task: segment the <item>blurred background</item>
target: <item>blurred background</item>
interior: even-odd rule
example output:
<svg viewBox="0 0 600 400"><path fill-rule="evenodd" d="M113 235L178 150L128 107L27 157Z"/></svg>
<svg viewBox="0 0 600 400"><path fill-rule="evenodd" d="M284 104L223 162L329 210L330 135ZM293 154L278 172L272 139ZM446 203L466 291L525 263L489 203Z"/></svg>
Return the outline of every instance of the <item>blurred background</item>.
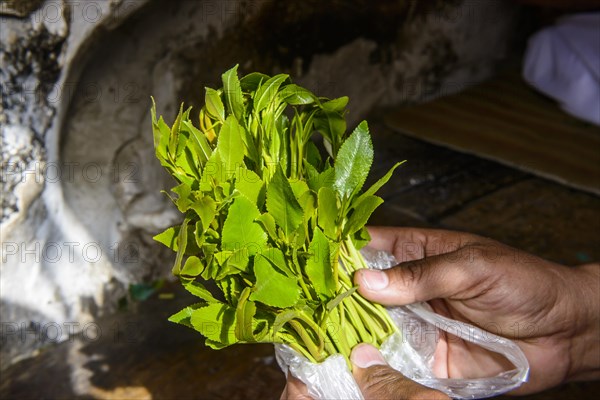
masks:
<svg viewBox="0 0 600 400"><path fill-rule="evenodd" d="M570 57L555 50L552 27L563 26L560 36L590 26L595 29L600 3L590 0L436 0L354 1L194 0L162 1L136 0L0 0L1 241L0 300L1 323L0 398L156 399L161 398L278 398L285 383L269 345L238 346L217 352L203 347L200 335L165 321L168 316L193 301L169 277L174 254L151 239L153 235L178 222L179 214L162 192L173 183L154 158L149 111L153 95L159 112L171 123L181 102L201 108L205 86L220 87L220 73L238 63L242 72L289 73L295 82L324 97L350 96L348 127L368 118L376 150L373 177L381 176L395 161L408 160L381 193L386 202L375 214L371 224L440 227L479 233L569 266L600 259L597 234L600 224L600 106L597 102L600 66L585 57L566 66L560 63ZM570 384L528 399L588 398L600 390L598 383ZM558 80L564 90L547 87ZM578 46L565 46L581 56Z"/></svg>

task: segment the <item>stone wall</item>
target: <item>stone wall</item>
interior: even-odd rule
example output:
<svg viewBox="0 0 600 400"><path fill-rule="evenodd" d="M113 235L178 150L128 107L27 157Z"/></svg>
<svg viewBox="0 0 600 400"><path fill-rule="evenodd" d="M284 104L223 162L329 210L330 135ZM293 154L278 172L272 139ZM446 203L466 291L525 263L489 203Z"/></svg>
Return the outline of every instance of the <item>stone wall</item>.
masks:
<svg viewBox="0 0 600 400"><path fill-rule="evenodd" d="M350 95L350 124L354 124L375 106L416 102L459 90L489 76L511 45L519 11L508 1L399 1L389 5L366 1L338 2L211 1L92 0L0 2L0 84L3 96L0 112L2 154L1 207L2 258L0 307L2 323L2 367L46 344L63 339L101 314L115 310L120 299L126 298L128 285L168 277L172 255L151 241L153 235L176 222L178 215L161 192L172 184L154 159L149 120L150 95L156 97L159 112L171 121L181 100L200 107L204 86L217 86L221 72L238 62L242 71L289 72L297 82L325 96Z"/></svg>

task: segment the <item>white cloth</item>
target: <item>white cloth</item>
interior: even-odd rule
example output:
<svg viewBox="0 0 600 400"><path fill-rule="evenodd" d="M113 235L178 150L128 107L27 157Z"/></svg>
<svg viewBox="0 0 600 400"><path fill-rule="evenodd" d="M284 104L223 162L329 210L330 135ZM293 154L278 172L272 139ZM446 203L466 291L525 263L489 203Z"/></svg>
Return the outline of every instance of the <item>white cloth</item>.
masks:
<svg viewBox="0 0 600 400"><path fill-rule="evenodd" d="M525 57L523 73L526 81L543 93L559 101L563 109L574 116L600 126L600 12L573 15L560 19L556 25L542 30L530 38Z"/></svg>

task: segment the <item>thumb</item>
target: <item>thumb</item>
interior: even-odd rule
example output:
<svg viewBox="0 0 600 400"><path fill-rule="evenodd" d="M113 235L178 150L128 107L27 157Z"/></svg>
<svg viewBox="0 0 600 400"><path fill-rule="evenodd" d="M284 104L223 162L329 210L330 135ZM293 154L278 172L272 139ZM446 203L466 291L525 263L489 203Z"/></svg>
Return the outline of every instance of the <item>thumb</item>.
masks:
<svg viewBox="0 0 600 400"><path fill-rule="evenodd" d="M308 390L305 384L297 378L295 377L288 371L287 382L283 392L280 397L280 400L313 400L308 394Z"/></svg>
<svg viewBox="0 0 600 400"><path fill-rule="evenodd" d="M360 294L369 300L390 306L402 305L431 300L437 298L446 298L451 297L474 285L478 281L483 270L469 267L468 258L464 248L453 252L412 261L406 262L387 270L375 270L361 269L355 273L354 282L359 286L358 290Z"/></svg>
<svg viewBox="0 0 600 400"><path fill-rule="evenodd" d="M406 378L399 372L390 367L385 361L379 351L371 345L367 344L360 344L353 349L351 356L351 360L353 365L353 375L365 399L365 400L378 399L411 399L450 400L446 395L433 389L428 388Z"/></svg>

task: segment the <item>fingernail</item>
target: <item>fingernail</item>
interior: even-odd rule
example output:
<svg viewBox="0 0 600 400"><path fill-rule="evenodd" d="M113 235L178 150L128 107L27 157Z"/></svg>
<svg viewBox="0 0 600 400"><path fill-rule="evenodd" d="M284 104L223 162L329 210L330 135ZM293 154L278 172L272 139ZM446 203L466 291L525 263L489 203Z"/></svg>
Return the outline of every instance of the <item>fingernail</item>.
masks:
<svg viewBox="0 0 600 400"><path fill-rule="evenodd" d="M383 289L387 287L389 282L387 275L385 272L378 270L362 270L361 272L363 281L367 289L374 291Z"/></svg>
<svg viewBox="0 0 600 400"><path fill-rule="evenodd" d="M369 344L358 344L352 351L350 358L353 364L360 368L366 368L377 365L387 365L387 364L380 352L376 348Z"/></svg>

